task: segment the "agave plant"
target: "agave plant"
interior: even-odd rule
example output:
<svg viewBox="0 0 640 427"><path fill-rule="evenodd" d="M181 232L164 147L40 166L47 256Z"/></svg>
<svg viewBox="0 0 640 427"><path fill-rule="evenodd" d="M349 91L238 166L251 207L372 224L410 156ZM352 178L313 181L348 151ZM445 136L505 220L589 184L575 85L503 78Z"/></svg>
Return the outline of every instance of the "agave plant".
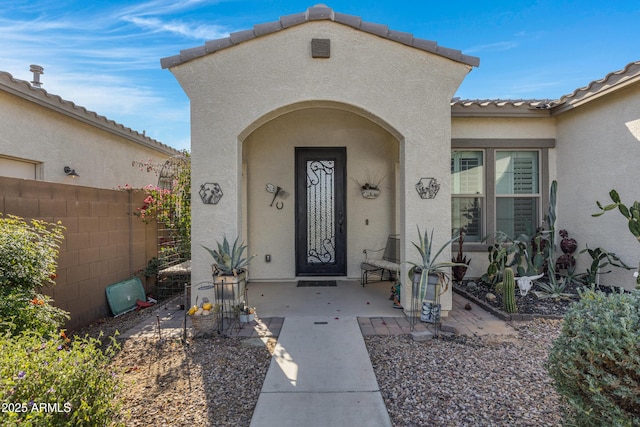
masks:
<svg viewBox="0 0 640 427"><path fill-rule="evenodd" d="M244 271L252 257L247 258L243 258L243 254L247 247L247 246L239 242L239 237L236 238L232 247L230 245L225 235L223 241L223 243L217 242L217 249L213 249L203 246L211 255L214 260L213 270L215 275L230 276L236 276Z"/></svg>
<svg viewBox="0 0 640 427"><path fill-rule="evenodd" d="M563 299L571 299L576 295L564 291L567 286L569 282L563 278L558 280L550 281L551 283L537 282L538 287L542 290L537 290L531 291L540 299L554 299L558 300Z"/></svg>
<svg viewBox="0 0 640 427"><path fill-rule="evenodd" d="M413 243L420 255L422 260L421 264L410 262L413 266L408 273L411 278L415 274L420 274L420 280L418 289L420 300L424 299L427 289L427 284L429 279L429 275L440 275L446 273L442 270L447 267L460 266L466 266L466 264L451 262L437 262L438 258L441 254L451 243L459 238L457 235L453 237L437 250L433 256L433 229L430 234L426 230L423 235L418 226L419 244ZM442 293L446 292L446 289L441 292Z"/></svg>

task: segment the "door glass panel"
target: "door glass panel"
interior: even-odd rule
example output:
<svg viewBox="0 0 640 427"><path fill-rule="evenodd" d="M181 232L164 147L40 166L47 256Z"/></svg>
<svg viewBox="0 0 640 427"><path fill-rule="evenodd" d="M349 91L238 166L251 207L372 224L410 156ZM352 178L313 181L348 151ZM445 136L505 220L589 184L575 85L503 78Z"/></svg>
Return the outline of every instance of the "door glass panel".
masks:
<svg viewBox="0 0 640 427"><path fill-rule="evenodd" d="M307 186L307 263L312 264L335 264L335 226L334 222L335 214L334 198L335 182L335 162L331 160L308 160L306 164Z"/></svg>

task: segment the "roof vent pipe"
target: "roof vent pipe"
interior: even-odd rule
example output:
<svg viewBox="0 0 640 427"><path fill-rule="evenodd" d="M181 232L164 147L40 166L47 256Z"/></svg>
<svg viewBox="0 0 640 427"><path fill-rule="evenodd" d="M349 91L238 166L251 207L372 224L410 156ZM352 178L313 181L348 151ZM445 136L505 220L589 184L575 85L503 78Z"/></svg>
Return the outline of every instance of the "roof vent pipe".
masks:
<svg viewBox="0 0 640 427"><path fill-rule="evenodd" d="M30 65L30 70L33 74L33 79L31 82L32 85L36 87L40 87L43 85L40 81L40 75L44 73L44 68L38 65L32 65L34 64Z"/></svg>

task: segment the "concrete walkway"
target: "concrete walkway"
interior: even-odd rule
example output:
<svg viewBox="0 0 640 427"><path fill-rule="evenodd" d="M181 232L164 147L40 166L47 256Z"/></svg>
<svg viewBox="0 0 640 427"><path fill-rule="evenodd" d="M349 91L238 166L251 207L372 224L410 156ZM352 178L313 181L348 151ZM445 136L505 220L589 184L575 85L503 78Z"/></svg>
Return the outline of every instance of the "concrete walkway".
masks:
<svg viewBox="0 0 640 427"><path fill-rule="evenodd" d="M401 310L394 309L389 298L390 282L375 283L363 288L356 282L338 281L338 287L295 288L295 283L265 284L249 284L250 302L263 315L284 315L285 319L271 363L251 423L251 427L302 426L308 427L335 426L390 426L391 424L364 342L364 335L406 334L410 332L410 323ZM449 329L468 335L515 334L516 330L474 305L469 311L464 308L468 301L454 293L453 312L445 322ZM412 328L418 332L427 330L427 326L419 322Z"/></svg>
<svg viewBox="0 0 640 427"><path fill-rule="evenodd" d="M390 420L362 337L372 335L397 335L410 333L412 326L401 310L394 309L389 298L390 282L371 283L364 288L355 281L338 280L337 287L296 287L296 282L278 283L249 283L248 288L248 304L257 308L256 322L229 329L228 335L242 337L279 337L251 422L251 427L322 426L391 426ZM443 321L447 330L468 336L491 335L509 336L518 334L514 328L454 292L453 297L453 309ZM120 337L158 337L158 328L163 338L183 336L184 311L175 304L167 306ZM420 332L430 329L425 323L417 322L413 331ZM191 329L187 318L187 331Z"/></svg>
<svg viewBox="0 0 640 427"><path fill-rule="evenodd" d="M286 317L251 423L251 427L300 426L310 427L331 426L337 427L344 426L392 426L380 391L356 317L333 317L307 316L302 317Z"/></svg>

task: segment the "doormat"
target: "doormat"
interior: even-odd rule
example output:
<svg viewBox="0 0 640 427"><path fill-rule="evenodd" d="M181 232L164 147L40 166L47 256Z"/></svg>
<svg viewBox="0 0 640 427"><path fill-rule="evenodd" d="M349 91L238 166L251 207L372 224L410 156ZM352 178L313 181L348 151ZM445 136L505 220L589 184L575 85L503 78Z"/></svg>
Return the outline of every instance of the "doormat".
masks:
<svg viewBox="0 0 640 427"><path fill-rule="evenodd" d="M303 281L298 281L297 283L297 287L333 287L337 286L337 282L334 280L319 280L315 281L311 280L305 280Z"/></svg>

